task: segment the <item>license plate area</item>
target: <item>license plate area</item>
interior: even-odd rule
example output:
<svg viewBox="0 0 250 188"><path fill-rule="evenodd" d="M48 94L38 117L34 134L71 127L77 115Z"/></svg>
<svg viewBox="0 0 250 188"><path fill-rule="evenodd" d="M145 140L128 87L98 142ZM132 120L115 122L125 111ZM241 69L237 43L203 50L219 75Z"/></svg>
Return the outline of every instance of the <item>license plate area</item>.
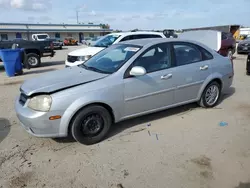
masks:
<svg viewBox="0 0 250 188"><path fill-rule="evenodd" d="M248 50L248 47L243 47L243 50Z"/></svg>

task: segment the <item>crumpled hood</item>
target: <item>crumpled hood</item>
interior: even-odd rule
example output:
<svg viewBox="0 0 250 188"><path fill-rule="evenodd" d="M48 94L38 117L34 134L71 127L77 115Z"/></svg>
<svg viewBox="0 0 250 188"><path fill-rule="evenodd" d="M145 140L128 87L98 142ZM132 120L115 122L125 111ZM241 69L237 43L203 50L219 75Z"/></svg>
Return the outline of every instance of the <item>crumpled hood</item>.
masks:
<svg viewBox="0 0 250 188"><path fill-rule="evenodd" d="M96 72L87 70L83 68L76 66L75 67L65 68L61 70L54 71L44 74L41 76L34 78L31 79L24 82L21 87L21 91L25 93L28 97L29 96L36 93L49 93L57 91L66 88L70 87L75 86L97 80L105 77L109 75L107 74L103 74Z"/></svg>
<svg viewBox="0 0 250 188"><path fill-rule="evenodd" d="M78 49L73 51L68 54L68 55L73 56L85 56L90 55L92 56L104 49L106 48L98 47L86 47L84 48Z"/></svg>

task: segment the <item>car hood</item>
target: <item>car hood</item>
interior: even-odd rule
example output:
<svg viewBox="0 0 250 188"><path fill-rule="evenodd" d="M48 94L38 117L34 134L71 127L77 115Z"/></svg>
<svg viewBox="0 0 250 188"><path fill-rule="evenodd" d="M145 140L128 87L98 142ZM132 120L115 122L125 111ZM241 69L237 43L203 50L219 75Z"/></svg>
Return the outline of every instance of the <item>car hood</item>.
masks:
<svg viewBox="0 0 250 188"><path fill-rule="evenodd" d="M73 51L68 54L68 55L73 56L81 56L92 55L90 56L94 55L104 49L106 48L100 47L86 47L84 48L78 49Z"/></svg>
<svg viewBox="0 0 250 188"><path fill-rule="evenodd" d="M38 77L25 81L22 85L20 89L20 90L28 96L32 95L36 93L50 93L54 92L71 87L91 82L105 77L109 75L107 74L98 73L93 71L92 71L76 66L75 67L65 68L61 70L53 71L50 72Z"/></svg>

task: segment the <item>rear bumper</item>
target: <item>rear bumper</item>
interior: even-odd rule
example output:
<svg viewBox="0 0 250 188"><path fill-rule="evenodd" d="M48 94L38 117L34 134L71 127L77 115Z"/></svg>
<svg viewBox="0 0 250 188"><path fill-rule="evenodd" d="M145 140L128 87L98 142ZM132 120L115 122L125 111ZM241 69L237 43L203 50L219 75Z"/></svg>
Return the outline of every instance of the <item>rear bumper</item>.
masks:
<svg viewBox="0 0 250 188"><path fill-rule="evenodd" d="M226 90L232 86L233 82L234 75L233 74L230 74L226 75L222 78L223 84L222 83L223 87L222 88L222 92L226 91Z"/></svg>

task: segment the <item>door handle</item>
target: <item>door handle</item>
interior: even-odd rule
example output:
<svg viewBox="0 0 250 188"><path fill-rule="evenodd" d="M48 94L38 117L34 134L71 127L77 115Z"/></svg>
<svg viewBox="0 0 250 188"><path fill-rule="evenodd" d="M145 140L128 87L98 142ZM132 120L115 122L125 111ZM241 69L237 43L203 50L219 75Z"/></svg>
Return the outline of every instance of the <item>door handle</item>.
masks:
<svg viewBox="0 0 250 188"><path fill-rule="evenodd" d="M168 79L172 78L172 74L169 74L161 76L161 79L165 80Z"/></svg>
<svg viewBox="0 0 250 188"><path fill-rule="evenodd" d="M206 66L202 66L201 65L200 70L207 70L208 69L208 65L204 65Z"/></svg>

